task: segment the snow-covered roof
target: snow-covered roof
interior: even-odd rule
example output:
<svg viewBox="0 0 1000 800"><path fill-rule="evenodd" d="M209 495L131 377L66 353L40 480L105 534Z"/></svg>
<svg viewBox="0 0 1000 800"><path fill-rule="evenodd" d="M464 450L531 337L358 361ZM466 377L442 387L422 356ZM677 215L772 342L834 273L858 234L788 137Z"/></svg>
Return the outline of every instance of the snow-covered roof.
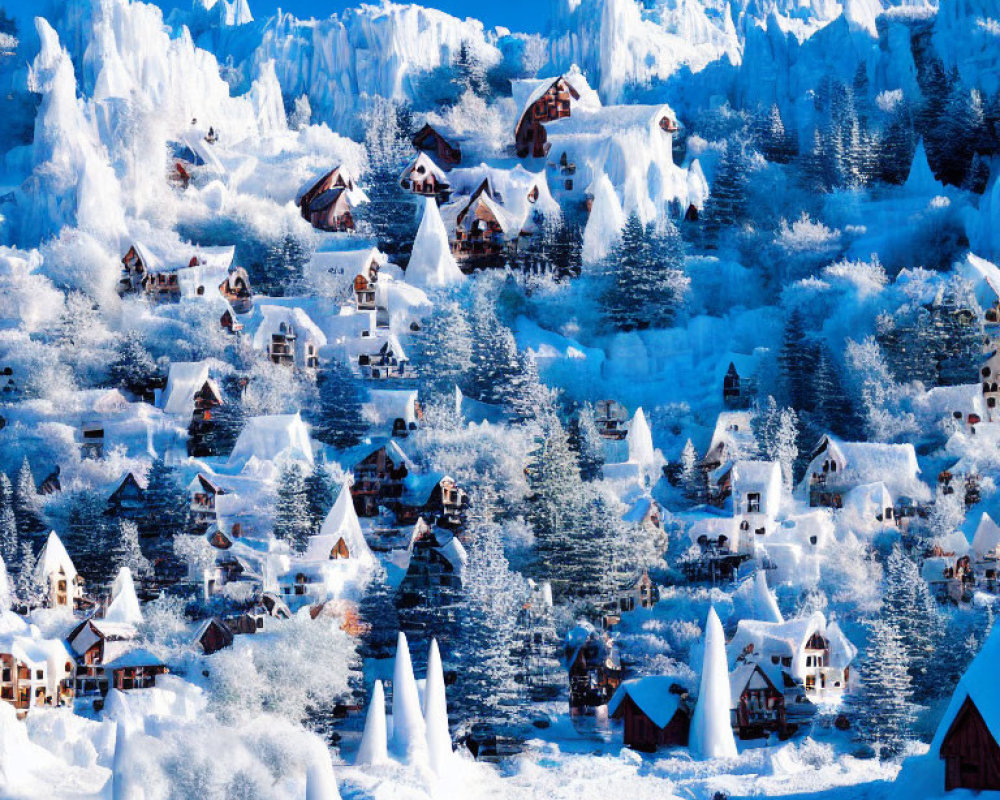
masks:
<svg viewBox="0 0 1000 800"><path fill-rule="evenodd" d="M397 389L393 390L369 390L368 399L363 405L363 413L366 419L377 427L387 426L391 427L397 419L402 419L408 427L417 421L416 411L418 400L418 391L414 389Z"/></svg>
<svg viewBox="0 0 1000 800"><path fill-rule="evenodd" d="M382 447L386 447L386 454L396 465L405 464L409 472L416 470L416 465L404 451L397 440L389 437L378 437L367 441L341 452L338 458L339 463L346 469L350 469L359 464Z"/></svg>
<svg viewBox="0 0 1000 800"><path fill-rule="evenodd" d="M933 424L945 418L956 419L955 414L959 413L964 420L971 414L978 415L981 419L985 417L981 385L976 383L962 385L934 387L914 398L912 402L913 409L926 423Z"/></svg>
<svg viewBox="0 0 1000 800"><path fill-rule="evenodd" d="M734 452L743 453L753 448L755 442L752 428L750 411L724 411L718 415L709 447L706 452L706 458L724 455L723 460L732 456Z"/></svg>
<svg viewBox="0 0 1000 800"><path fill-rule="evenodd" d="M746 689L765 689L769 687L777 688L758 663L741 663L735 667L729 675L730 693L730 708L737 708L743 693Z"/></svg>
<svg viewBox="0 0 1000 800"><path fill-rule="evenodd" d="M562 78L576 93L579 97L571 100L571 115L586 109L600 109L601 101L597 92L589 86L589 82L574 63L568 71L558 76L543 78L523 79L511 81L512 96L518 111L514 126L515 134L520 125L521 121L535 102L539 99L556 83Z"/></svg>
<svg viewBox="0 0 1000 800"><path fill-rule="evenodd" d="M928 500L930 496L929 488L919 480L920 470L913 445L909 443L895 444L864 442L844 442L826 434L814 450L815 454L802 483L807 484L812 474L821 471L821 463L829 458L838 462L838 470L825 472L827 484L832 487L851 487L864 484L883 482L896 499L906 496L916 500Z"/></svg>
<svg viewBox="0 0 1000 800"><path fill-rule="evenodd" d="M74 580L77 575L76 569L59 536L52 530L49 534L45 544L40 552L36 566L36 573L42 580L47 581L50 575L62 572L66 577L68 581Z"/></svg>
<svg viewBox="0 0 1000 800"><path fill-rule="evenodd" d="M680 706L681 696L670 688L678 683L675 678L668 676L648 676L646 677L624 681L615 692L608 704L608 713L613 716L617 713L620 705L626 697L631 698L638 708L644 714L659 728L665 728L673 718Z"/></svg>
<svg viewBox="0 0 1000 800"><path fill-rule="evenodd" d="M422 176L426 173L433 175L440 188L447 188L451 183L448 174L440 167L436 164L426 151L420 150L417 154L400 174L400 183L405 185L411 178L412 173L416 172L418 175Z"/></svg>
<svg viewBox="0 0 1000 800"><path fill-rule="evenodd" d="M944 714L940 721L935 735L930 747L930 753L936 756L952 724L966 700L971 699L995 741L1000 742L1000 684L996 679L997 664L1000 663L1000 628L995 627L959 682Z"/></svg>
<svg viewBox="0 0 1000 800"><path fill-rule="evenodd" d="M207 360L199 362L172 362L169 367L168 376L166 386L161 396L161 406L166 413L175 414L191 415L194 409L194 396L208 382L221 402L221 394L213 382L209 378L209 369Z"/></svg>
<svg viewBox="0 0 1000 800"><path fill-rule="evenodd" d="M324 520L319 533L309 538L305 558L315 560L327 560L331 558L331 552L342 538L347 548L349 557L367 563L373 563L374 559L363 534L355 509L349 485L346 481L342 486L336 501Z"/></svg>
<svg viewBox="0 0 1000 800"><path fill-rule="evenodd" d="M298 413L294 414L261 416L248 419L235 444L229 459L230 464L245 464L251 457L262 461L275 461L285 458L300 460L313 464L313 453L307 426Z"/></svg>
<svg viewBox="0 0 1000 800"><path fill-rule="evenodd" d="M971 283L980 307L986 309L996 304L1000 298L1000 267L993 263L970 252L954 265L955 271L962 277Z"/></svg>
<svg viewBox="0 0 1000 800"><path fill-rule="evenodd" d="M132 648L109 662L105 662L104 667L108 670L114 670L137 667L158 666L162 666L164 662L158 657L148 650L144 648Z"/></svg>
<svg viewBox="0 0 1000 800"><path fill-rule="evenodd" d="M503 205L513 218L522 220L523 228L531 212L537 211L544 214L554 214L559 212L559 205L551 195L545 171L533 173L520 164L508 169L482 163L477 166L455 169L449 175L453 191L457 194L470 196L487 180L495 199ZM533 202L529 196L537 189L537 197Z"/></svg>
<svg viewBox="0 0 1000 800"><path fill-rule="evenodd" d="M987 512L983 512L973 538L971 549L975 558L980 560L985 554L995 552L1000 544L1000 528Z"/></svg>
<svg viewBox="0 0 1000 800"><path fill-rule="evenodd" d="M832 622L828 625L823 613L818 611L810 615L787 620L781 623L749 619L740 619L735 633L727 648L732 661L744 652L748 645L753 645L753 652L758 656L780 655L792 657L794 670L799 671L802 652L813 634L818 633L828 640L830 659L829 665L842 668L850 663L857 656L857 649L843 634L839 626Z"/></svg>
<svg viewBox="0 0 1000 800"><path fill-rule="evenodd" d="M388 257L375 246L366 248L346 250L317 250L309 263L304 269L307 273L318 269L336 274L341 274L352 280L357 274L367 274L367 268L373 261L380 266L388 262Z"/></svg>
<svg viewBox="0 0 1000 800"><path fill-rule="evenodd" d="M180 138L181 142L194 154L201 163L196 165L222 176L226 172L221 162L215 154L213 148L205 139L206 131L196 128L183 132Z"/></svg>
<svg viewBox="0 0 1000 800"><path fill-rule="evenodd" d="M659 126L659 120L666 116L673 121L677 120L676 114L668 104L650 105L629 104L594 108L573 108L569 116L544 123L549 136L571 136L584 135L597 138L615 135L628 128Z"/></svg>
<svg viewBox="0 0 1000 800"><path fill-rule="evenodd" d="M734 496L754 492L760 493L763 501L761 508L762 512L772 515L776 514L781 501L781 471L780 464L775 461L739 460L733 464L731 475Z"/></svg>
<svg viewBox="0 0 1000 800"><path fill-rule="evenodd" d="M268 304L257 304L251 323L253 330L252 342L255 348L263 350L270 344L272 335L280 333L282 324L294 330L299 342L309 340L318 347L326 346L327 342L326 336L304 310L298 307Z"/></svg>

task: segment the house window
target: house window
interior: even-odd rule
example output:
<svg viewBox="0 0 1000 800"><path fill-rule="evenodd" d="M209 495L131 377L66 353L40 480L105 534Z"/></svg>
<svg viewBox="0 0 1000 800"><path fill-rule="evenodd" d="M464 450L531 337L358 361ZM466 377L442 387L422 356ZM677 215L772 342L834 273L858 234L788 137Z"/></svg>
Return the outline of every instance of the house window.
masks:
<svg viewBox="0 0 1000 800"><path fill-rule="evenodd" d="M760 493L754 492L752 493L748 493L747 498L747 513L760 513L760 507L761 497Z"/></svg>
<svg viewBox="0 0 1000 800"><path fill-rule="evenodd" d="M567 191L572 190L573 188L573 180L571 179L566 179L564 182L564 186Z"/></svg>

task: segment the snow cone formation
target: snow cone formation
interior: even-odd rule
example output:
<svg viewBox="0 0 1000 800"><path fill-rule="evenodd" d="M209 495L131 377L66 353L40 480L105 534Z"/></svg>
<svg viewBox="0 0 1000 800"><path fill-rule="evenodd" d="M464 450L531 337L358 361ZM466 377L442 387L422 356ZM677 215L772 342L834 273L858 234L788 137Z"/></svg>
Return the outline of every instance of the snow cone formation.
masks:
<svg viewBox="0 0 1000 800"><path fill-rule="evenodd" d="M784 620L773 594L767 584L766 575L763 570L759 570L755 573L754 582L754 607L757 617L764 621L782 624Z"/></svg>
<svg viewBox="0 0 1000 800"><path fill-rule="evenodd" d="M393 678L393 701L392 706L393 728L391 750L394 756L404 763L414 764L426 761L426 729L406 637L403 632L399 632Z"/></svg>
<svg viewBox="0 0 1000 800"><path fill-rule="evenodd" d="M699 694L691 725L689 744L692 753L703 758L728 758L737 756L737 751L730 720L730 691L724 633L717 614L713 607L709 612L706 622L704 656Z"/></svg>
<svg viewBox="0 0 1000 800"><path fill-rule="evenodd" d="M448 724L447 705L443 669L437 641L433 638L429 651L423 711L426 728L426 735L430 767L437 775L442 775L452 755L451 740Z"/></svg>
<svg viewBox="0 0 1000 800"><path fill-rule="evenodd" d="M465 277L459 268L455 259L451 252L447 233L436 202L432 197L425 198L423 215L413 245L412 255L406 270L406 281L412 285L423 288L441 288L462 282Z"/></svg>
<svg viewBox="0 0 1000 800"><path fill-rule="evenodd" d="M385 763L389 760L387 750L387 730L385 708L384 690L381 680L376 680L373 687L361 743L355 759L355 765L373 765Z"/></svg>

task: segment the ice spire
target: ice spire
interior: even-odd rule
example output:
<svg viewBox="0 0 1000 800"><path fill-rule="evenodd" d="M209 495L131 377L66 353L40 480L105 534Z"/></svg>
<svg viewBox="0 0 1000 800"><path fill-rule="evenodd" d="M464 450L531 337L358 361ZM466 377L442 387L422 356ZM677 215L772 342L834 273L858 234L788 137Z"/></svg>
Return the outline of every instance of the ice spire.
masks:
<svg viewBox="0 0 1000 800"><path fill-rule="evenodd" d="M582 256L585 264L594 264L602 260L621 237L621 231L625 223L625 218L621 205L611 181L605 173L601 172L592 184L593 204L583 234L583 243Z"/></svg>
<svg viewBox="0 0 1000 800"><path fill-rule="evenodd" d="M754 606L757 617L761 620L781 624L784 620L773 594L767 584L766 575L763 570L758 569L754 578Z"/></svg>
<svg viewBox="0 0 1000 800"><path fill-rule="evenodd" d="M392 706L393 730L391 747L394 755L402 761L410 763L421 760L426 756L426 729L420 705L419 695L412 668L411 659L405 634L399 631L393 678L393 701Z"/></svg>
<svg viewBox="0 0 1000 800"><path fill-rule="evenodd" d="M655 457L651 433L642 408L638 407L630 423L628 432L626 437L628 446L629 460L639 464L644 467L655 463Z"/></svg>
<svg viewBox="0 0 1000 800"><path fill-rule="evenodd" d="M736 757L737 751L730 720L730 687L723 629L715 610L711 607L706 622L702 671L699 694L690 728L690 750L694 755L706 758L719 758Z"/></svg>
<svg viewBox="0 0 1000 800"><path fill-rule="evenodd" d="M373 765L387 762L387 730L385 708L384 690L381 680L376 680L373 687L361 742L355 761L355 765Z"/></svg>
<svg viewBox="0 0 1000 800"><path fill-rule="evenodd" d="M942 190L942 185L938 182L929 165L923 140L921 139L916 146L910 169L904 188L910 193L925 194L935 194Z"/></svg>
<svg viewBox="0 0 1000 800"><path fill-rule="evenodd" d="M422 218L413 245L412 254L405 273L406 281L412 285L427 288L438 288L447 286L464 281L464 276L451 252L447 233L435 199L426 196Z"/></svg>
<svg viewBox="0 0 1000 800"><path fill-rule="evenodd" d="M306 774L306 793L305 800L340 800L340 794L337 786L329 756L325 749L317 753L317 758L309 764Z"/></svg>
<svg viewBox="0 0 1000 800"><path fill-rule="evenodd" d="M439 775L443 774L452 754L452 748L448 722L446 694L442 664L438 646L436 639L432 639L429 652L424 699L423 713L426 726L426 736L430 768Z"/></svg>
<svg viewBox="0 0 1000 800"><path fill-rule="evenodd" d="M141 610L130 571L128 567L121 567L112 587L111 596L111 601L106 610L104 616L106 620L123 623L136 624L142 623L143 619Z"/></svg>

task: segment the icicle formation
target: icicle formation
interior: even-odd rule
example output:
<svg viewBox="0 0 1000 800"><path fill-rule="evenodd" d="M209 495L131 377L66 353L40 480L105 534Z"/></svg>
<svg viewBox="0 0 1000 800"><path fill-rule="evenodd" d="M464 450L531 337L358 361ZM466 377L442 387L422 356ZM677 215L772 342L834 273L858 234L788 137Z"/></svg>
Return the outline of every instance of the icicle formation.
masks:
<svg viewBox="0 0 1000 800"><path fill-rule="evenodd" d="M385 708L384 689L381 681L377 680L373 687L361 742L355 761L355 765L374 765L388 762L387 745L387 730Z"/></svg>
<svg viewBox="0 0 1000 800"><path fill-rule="evenodd" d="M754 578L754 609L759 620L781 624L784 620L773 594L767 585L766 574L763 570L758 569Z"/></svg>
<svg viewBox="0 0 1000 800"><path fill-rule="evenodd" d="M405 763L414 763L426 756L426 729L421 709L418 691L412 668L411 659L405 634L399 631L393 679L393 702L392 706L393 728L391 749L396 757Z"/></svg>
<svg viewBox="0 0 1000 800"><path fill-rule="evenodd" d="M411 257L406 270L406 281L412 285L427 288L438 288L447 286L464 281L464 276L451 252L448 236L435 199L428 196L425 200L423 215L413 245Z"/></svg>
<svg viewBox="0 0 1000 800"><path fill-rule="evenodd" d="M429 651L423 710L426 727L426 737L430 768L439 775L443 775L452 755L452 749L448 721L446 693L442 663L436 639L432 639Z"/></svg>
<svg viewBox="0 0 1000 800"><path fill-rule="evenodd" d="M736 757L737 751L730 720L730 689L724 635L721 623L715 611L711 607L706 623L703 664L699 694L692 720L690 736L690 750L695 755L707 758L719 758Z"/></svg>

